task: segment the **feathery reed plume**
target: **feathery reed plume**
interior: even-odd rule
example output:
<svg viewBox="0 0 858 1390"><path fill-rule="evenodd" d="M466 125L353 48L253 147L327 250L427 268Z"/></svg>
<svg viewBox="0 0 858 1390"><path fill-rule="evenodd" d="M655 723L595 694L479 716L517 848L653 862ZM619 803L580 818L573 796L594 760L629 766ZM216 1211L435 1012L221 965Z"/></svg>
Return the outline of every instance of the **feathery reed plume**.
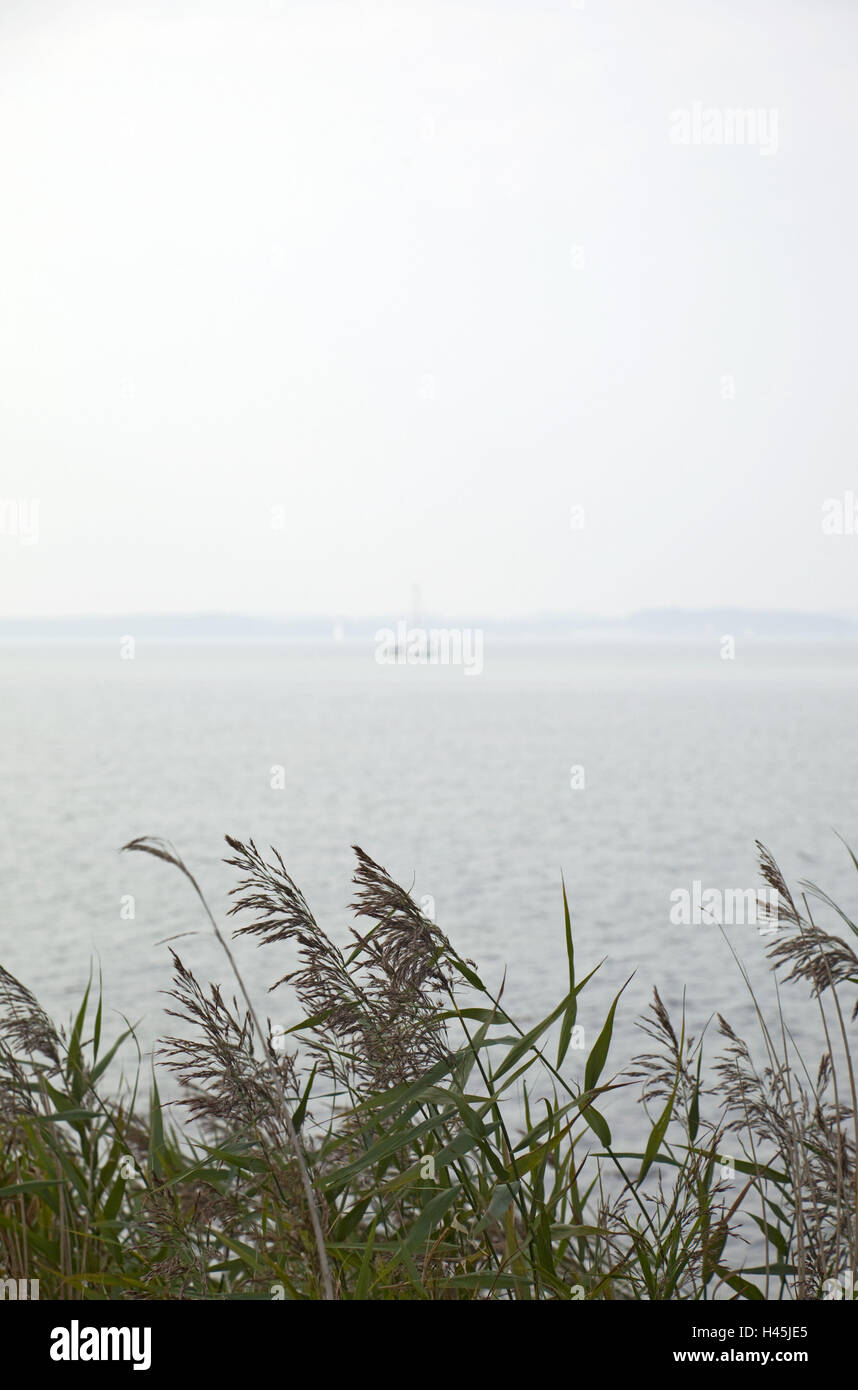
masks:
<svg viewBox="0 0 858 1390"><path fill-rule="evenodd" d="M271 1073L278 1089L278 1115L297 1165L306 1201L315 1243L325 1299L333 1302L334 1292L321 1217L321 1200L314 1188L302 1144L294 1123L280 1071L274 1067ZM191 883L206 913L216 938L228 959L246 1004L248 1016L260 1042L264 1047L268 1035L260 1023L230 947L220 930L197 881L172 846L160 839L151 837L139 837L124 846L123 850L147 853L176 867Z"/></svg>
<svg viewBox="0 0 858 1390"><path fill-rule="evenodd" d="M19 1054L32 1060L38 1055L46 1058L52 1070L59 1066L59 1038L54 1026L30 990L4 968L0 966L0 1115L10 1120L23 1113L32 1114L35 1110L32 1094L33 1088L29 1069Z"/></svg>
<svg viewBox="0 0 858 1390"><path fill-rule="evenodd" d="M652 1271L647 1288L650 1298L674 1298L677 1283L698 1295L714 1276L724 1277L721 1260L728 1239L737 1233L732 1222L739 1204L728 1210L726 1203L727 1181L720 1174L716 1157L721 1135L719 1120L707 1120L701 1113L701 1102L713 1089L701 1084L702 1041L686 1034L684 1021L678 1037L659 991L654 987L652 1001L636 1025L654 1044L654 1051L636 1055L624 1075L641 1082L640 1102L645 1109L656 1103L661 1117L653 1122L653 1134L669 1156L675 1154L669 1131L675 1126L681 1134L681 1159L674 1168L671 1187L660 1170L654 1190L640 1190L639 1199L646 1224L643 1230L627 1216L628 1202L625 1193L622 1206L613 1212L611 1248L617 1253L644 1255ZM622 1231L629 1245L617 1239ZM674 1252L665 1260L665 1248Z"/></svg>
<svg viewBox="0 0 858 1390"><path fill-rule="evenodd" d="M227 836L234 856L225 861L245 875L231 892L238 897L229 914L251 913L253 920L237 928L234 935L255 935L262 944L295 943L300 967L277 980L271 989L288 982L313 1023L309 1048L325 1071L352 1089L381 1090L417 1076L446 1053L446 1030L434 992L449 984L440 962L448 942L411 899L360 847L354 847L358 862L354 881L359 891L353 906L357 915L373 919L375 925L363 935L351 928L354 947L347 956L317 924L304 897L288 873L278 852L272 849L273 860L265 861L252 840L247 844Z"/></svg>
<svg viewBox="0 0 858 1390"><path fill-rule="evenodd" d="M31 1056L38 1052L59 1066L59 1038L53 1024L32 993L4 968L0 966L0 1040L10 1048L20 1050Z"/></svg>
<svg viewBox="0 0 858 1390"><path fill-rule="evenodd" d="M329 1034L337 1046L311 1045L311 1049L331 1074L341 1078L345 1070L343 1049L354 1047L362 1032L366 1004L341 950L317 924L302 893L289 875L278 851L272 849L273 861L267 863L251 839L247 845L230 836L225 837L234 854L225 861L244 875L229 895L237 898L228 915L253 914L253 920L235 929L233 936L254 936L267 945L295 943L300 967L277 979L269 991L289 983L309 1017L318 1020L313 1033Z"/></svg>
<svg viewBox="0 0 858 1390"><path fill-rule="evenodd" d="M652 1000L645 1014L636 1020L636 1027L650 1038L656 1045L656 1052L636 1055L626 1073L630 1078L643 1081L640 1100L645 1104L667 1097L671 1094L678 1074L684 1081L691 1082L687 1062L693 1046L693 1038L688 1039L683 1053L666 1008L655 986Z"/></svg>
<svg viewBox="0 0 858 1390"><path fill-rule="evenodd" d="M770 1166L786 1175L780 1202L792 1208L797 1250L797 1296L805 1297L809 1288L819 1289L827 1276L838 1267L843 1234L842 1212L848 1209L848 1187L854 1173L855 1148L847 1129L853 1111L828 1096L833 1073L830 1053L822 1057L814 1081L784 1059L771 1055L770 1063L761 1070L756 1067L747 1044L719 1014L719 1028L728 1045L716 1064L725 1111L725 1130L747 1136L755 1167Z"/></svg>
<svg viewBox="0 0 858 1390"><path fill-rule="evenodd" d="M359 862L353 880L358 891L352 906L357 916L370 919L376 924L363 935L352 929L364 978L364 996L371 1002L374 1027L366 1042L370 1072L375 1084L396 1084L419 1074L434 1062L447 1055L446 1026L440 1015L442 1002L438 991L452 993L453 979L443 964L450 943L405 890L393 882L388 873L358 846L352 846Z"/></svg>
<svg viewBox="0 0 858 1390"><path fill-rule="evenodd" d="M790 981L804 980L810 984L813 995L817 997L843 983L858 986L858 956L845 939L822 929L806 914L799 910L780 869L770 852L758 840L761 870L766 882L779 894L779 903L776 909L766 903L767 915L780 926L795 928L796 933L775 940L768 953L776 969L791 966L785 978ZM858 928L827 895L810 883L801 885L815 896L832 907L857 936ZM853 1020L858 1012L858 996L852 1014Z"/></svg>
<svg viewBox="0 0 858 1390"><path fill-rule="evenodd" d="M272 1088L271 1070L278 1062L271 1052L265 1061L254 1055L254 1028L249 1010L241 1014L235 999L230 1010L218 985L211 984L208 996L175 951L171 951L175 978L174 988L167 994L180 1005L178 1009L167 1009L168 1014L188 1023L200 1032L200 1037L167 1037L162 1049L168 1067L177 1073L181 1082L191 1094L185 1103L193 1117L232 1121L242 1127L274 1123L277 1117L276 1088ZM287 1065L282 1066L284 1090L291 1079Z"/></svg>

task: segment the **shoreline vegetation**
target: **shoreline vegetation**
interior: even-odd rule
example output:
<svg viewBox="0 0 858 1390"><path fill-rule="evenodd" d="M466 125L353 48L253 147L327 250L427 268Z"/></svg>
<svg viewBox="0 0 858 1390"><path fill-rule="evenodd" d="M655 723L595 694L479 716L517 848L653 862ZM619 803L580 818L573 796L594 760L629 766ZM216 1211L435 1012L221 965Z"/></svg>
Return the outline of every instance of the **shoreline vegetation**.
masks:
<svg viewBox="0 0 858 1390"><path fill-rule="evenodd" d="M105 1040L102 998L90 986L68 1028L55 1025L29 988L0 967L0 1278L10 1290L37 1280L41 1298L177 1300L796 1300L853 1297L858 1258L858 1107L850 1040L858 1005L858 926L820 887L804 882L794 895L769 851L758 844L767 910L778 924L765 946L778 986L776 1016L767 1018L755 998L760 1040L753 1049L720 1015L698 1035L667 1011L657 991L640 1023L645 1050L619 1064L610 1056L614 1019L628 981L618 983L599 1033L585 1039L577 1021L580 996L604 962L580 972L564 885L561 906L569 975L555 1008L534 1027L520 1028L479 973L386 871L356 846L354 924L347 946L338 945L317 922L279 854L227 837L230 866L236 871L231 934L220 927L191 871L165 841L144 837L124 846L172 865L195 891L223 952L228 984L203 985L173 949L169 1011L180 1030L161 1041L145 1104L143 1069L113 1085L111 1066L134 1029ZM248 935L272 955L272 989L291 989L303 1018L287 1032L273 1029L244 986L230 942ZM610 1127L611 1092L633 1086L641 1099L638 1151L615 1152ZM819 1052L801 1056L789 1027L789 996L796 986L810 991L819 1009ZM156 1076L166 1066L182 1086L181 1110L162 1104ZM838 917L838 934L824 929L814 916L820 905Z"/></svg>

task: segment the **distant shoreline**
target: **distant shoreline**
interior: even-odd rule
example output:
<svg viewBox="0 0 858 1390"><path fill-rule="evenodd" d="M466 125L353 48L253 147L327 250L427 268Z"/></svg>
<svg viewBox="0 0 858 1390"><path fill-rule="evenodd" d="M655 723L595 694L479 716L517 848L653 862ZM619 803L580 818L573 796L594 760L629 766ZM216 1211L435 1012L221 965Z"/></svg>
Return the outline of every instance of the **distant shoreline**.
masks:
<svg viewBox="0 0 858 1390"><path fill-rule="evenodd" d="M550 615L513 619L424 616L418 621L402 613L350 619L331 617L285 618L221 614L129 614L50 618L14 617L0 618L0 642L7 644L41 642L72 643L101 643L132 633L136 639L166 644L229 644L350 645L374 641L378 631L406 621L414 629L480 630L493 643L624 643L710 641L728 634L747 641L858 641L858 618L834 614L768 610L643 610L625 617L611 619L564 615Z"/></svg>

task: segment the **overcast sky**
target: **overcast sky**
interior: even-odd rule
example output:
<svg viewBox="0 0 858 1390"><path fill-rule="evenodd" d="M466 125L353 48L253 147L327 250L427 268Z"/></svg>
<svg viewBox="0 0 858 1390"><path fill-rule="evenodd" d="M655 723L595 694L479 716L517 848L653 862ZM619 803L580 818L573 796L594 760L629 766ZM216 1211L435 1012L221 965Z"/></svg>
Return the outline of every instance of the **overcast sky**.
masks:
<svg viewBox="0 0 858 1390"><path fill-rule="evenodd" d="M850 0L515 0L268 3L264 0L4 0L0 14L0 610L4 615L209 610L296 614L406 613L414 582L428 611L453 615L574 611L610 615L657 605L856 609L858 535L823 535L823 502L857 490L858 7ZM721 143L675 143L696 104L723 117ZM729 144L725 113L761 111L755 138Z"/></svg>

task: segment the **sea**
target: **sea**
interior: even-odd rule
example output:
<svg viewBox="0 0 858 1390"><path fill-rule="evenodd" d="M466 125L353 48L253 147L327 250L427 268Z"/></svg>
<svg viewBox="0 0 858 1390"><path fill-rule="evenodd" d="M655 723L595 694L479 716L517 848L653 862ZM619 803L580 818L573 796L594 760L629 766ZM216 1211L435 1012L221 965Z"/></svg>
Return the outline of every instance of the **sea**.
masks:
<svg viewBox="0 0 858 1390"><path fill-rule="evenodd" d="M135 1024L146 1086L161 1037L178 1029L170 1018L171 946L200 978L234 990L229 967L190 883L168 864L121 848L138 836L163 837L186 862L219 924L231 930L227 834L278 850L321 926L344 944L354 924L353 845L359 845L419 901L525 1030L552 1011L568 987L562 884L571 908L577 979L599 967L579 999L579 1029L563 1068L576 1081L621 986L606 1074L619 1072L650 1043L637 1024L656 987L677 1028L703 1039L707 1067L719 1053L718 1013L764 1057L754 989L765 1017L774 1019L778 999L766 954L774 939L760 922L718 920L710 903L762 888L756 841L768 846L792 884L815 883L858 920L858 874L843 841L858 850L858 645L848 641L742 641L728 658L717 641L486 641L480 665L380 660L377 644L365 641L139 642L125 648L117 641L5 641L0 647L2 798L0 805L0 960L60 1021L69 1022L90 979L103 993L105 1038ZM287 1028L301 1016L287 986L268 991L295 963L289 949L242 938L234 948L260 1014ZM781 982L780 995L795 1043L813 1073L822 1047L818 1006L803 984ZM641 1142L637 1087L624 1085L602 1104L618 1142ZM704 920L684 920L680 905L706 894ZM850 936L848 925L819 903L820 919ZM135 1070L138 1052L125 1049L121 1066ZM176 1084L159 1069L165 1094Z"/></svg>

